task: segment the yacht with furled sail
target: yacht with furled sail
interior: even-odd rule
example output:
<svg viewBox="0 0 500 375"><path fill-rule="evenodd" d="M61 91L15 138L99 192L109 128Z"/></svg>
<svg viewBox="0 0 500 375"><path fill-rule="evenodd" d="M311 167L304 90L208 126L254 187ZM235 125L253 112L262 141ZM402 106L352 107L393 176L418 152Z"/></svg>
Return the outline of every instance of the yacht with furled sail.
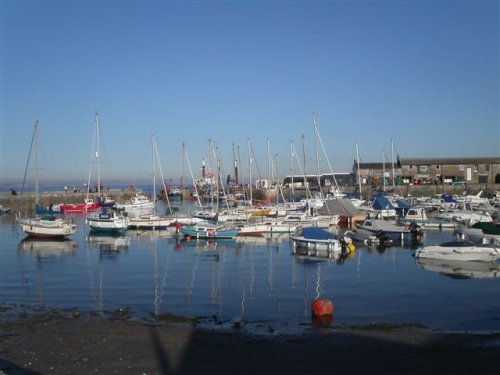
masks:
<svg viewBox="0 0 500 375"><path fill-rule="evenodd" d="M128 226L130 229L145 230L164 230L170 227L174 228L173 225L176 219L158 216L157 212L156 181L156 174L155 161L158 161L160 171L164 187L164 191L166 191L165 181L159 160L159 158L155 141L154 136L152 136L152 162L153 184L153 213L149 214L143 214L136 217L129 218L129 222ZM166 201L168 202L168 195L166 195Z"/></svg>
<svg viewBox="0 0 500 375"><path fill-rule="evenodd" d="M88 213L86 217L86 222L94 233L111 233L109 234L123 233L128 229L128 218L122 215L112 208L105 207L101 207L100 211ZM95 159L97 166L97 184L98 194L100 197L100 189L101 183L100 179L99 158L100 158L99 151L99 127L98 114L96 111L95 118L95 147L96 145Z"/></svg>
<svg viewBox="0 0 500 375"><path fill-rule="evenodd" d="M65 238L75 233L77 229L77 225L72 220L47 214L42 216L26 218L17 217L16 221L20 226L24 233L31 237L52 238ZM39 155L39 122L35 121L33 136L31 144L35 143L35 186L36 206L39 206L39 191L38 187L39 181ZM27 167L29 163L29 157L28 159Z"/></svg>

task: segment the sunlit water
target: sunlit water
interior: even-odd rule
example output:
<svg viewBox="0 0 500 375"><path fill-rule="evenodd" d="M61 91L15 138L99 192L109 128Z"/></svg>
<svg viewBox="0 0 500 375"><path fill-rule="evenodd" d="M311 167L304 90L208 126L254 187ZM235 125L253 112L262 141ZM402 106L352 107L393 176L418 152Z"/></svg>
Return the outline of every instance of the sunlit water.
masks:
<svg viewBox="0 0 500 375"><path fill-rule="evenodd" d="M79 229L70 242L28 240L9 215L0 219L0 303L5 306L29 308L37 307L100 312L128 309L132 316L139 317L167 314L208 318L221 323L239 317L245 322L264 322L268 324L300 325L311 322L311 303L318 297L331 299L335 307L333 325L398 324L417 324L435 329L469 331L500 331L500 263L477 263L420 265L415 260L411 246L393 246L383 251L358 244L355 254L343 262L292 254L292 244L287 237L269 240L252 238L214 243L198 242L180 242L162 232L145 232L129 231L122 237L90 236L82 218L77 218ZM424 240L428 245L454 239L452 231L426 232Z"/></svg>

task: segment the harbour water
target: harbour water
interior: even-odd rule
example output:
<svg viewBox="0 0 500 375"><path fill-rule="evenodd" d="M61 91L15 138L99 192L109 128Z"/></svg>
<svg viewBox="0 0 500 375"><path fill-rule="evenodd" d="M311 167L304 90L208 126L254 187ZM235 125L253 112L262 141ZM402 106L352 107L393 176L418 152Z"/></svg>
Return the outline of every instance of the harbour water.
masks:
<svg viewBox="0 0 500 375"><path fill-rule="evenodd" d="M383 250L358 244L354 255L342 261L292 254L292 245L287 236L269 239L259 238L240 238L235 241L208 242L180 241L165 232L147 232L129 231L122 237L91 236L82 217L75 218L79 228L69 241L44 241L28 239L16 224L12 216L1 216L0 223L0 304L15 310L48 309L100 313L125 310L129 317L141 319L168 314L200 318L208 324L223 325L237 318L251 326L299 327L311 324L311 303L318 297L331 299L335 308L332 326L376 325L418 325L446 331L500 331L500 264L471 262L460 264L419 264L413 256L414 248L410 245L398 244ZM425 232L424 244L439 243L455 238L452 231Z"/></svg>

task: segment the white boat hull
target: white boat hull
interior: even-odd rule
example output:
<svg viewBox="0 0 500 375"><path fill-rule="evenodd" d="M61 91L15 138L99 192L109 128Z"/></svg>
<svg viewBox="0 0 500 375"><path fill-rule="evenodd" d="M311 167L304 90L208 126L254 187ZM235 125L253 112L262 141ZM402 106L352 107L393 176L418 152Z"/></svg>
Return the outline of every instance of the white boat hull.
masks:
<svg viewBox="0 0 500 375"><path fill-rule="evenodd" d="M46 220L39 218L35 218L33 219L19 219L18 222L24 232L28 235L34 237L54 238L55 237L66 237L71 235L75 233L77 229L77 225L59 218L54 220Z"/></svg>
<svg viewBox="0 0 500 375"><path fill-rule="evenodd" d="M128 226L130 229L155 230L166 229L173 225L174 219L163 218L156 216L142 216L144 217L132 218L128 219ZM173 231L176 228L173 226Z"/></svg>

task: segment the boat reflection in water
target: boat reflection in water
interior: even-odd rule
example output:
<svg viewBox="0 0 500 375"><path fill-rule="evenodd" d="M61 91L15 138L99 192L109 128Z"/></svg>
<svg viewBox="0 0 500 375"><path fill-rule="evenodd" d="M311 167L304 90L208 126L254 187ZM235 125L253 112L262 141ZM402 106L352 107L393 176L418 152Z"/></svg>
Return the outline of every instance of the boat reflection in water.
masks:
<svg viewBox="0 0 500 375"><path fill-rule="evenodd" d="M36 256L40 258L53 258L62 256L75 255L79 244L71 240L65 239L56 240L54 239L43 239L26 237L18 244L18 250L25 252L30 255Z"/></svg>
<svg viewBox="0 0 500 375"><path fill-rule="evenodd" d="M500 264L497 262L483 262L471 261L449 260L430 259L418 258L415 261L425 270L439 273L445 276L458 279L481 278L493 278L500 277Z"/></svg>
<svg viewBox="0 0 500 375"><path fill-rule="evenodd" d="M118 253L124 250L128 250L130 245L130 238L126 236L118 236L99 234L90 234L86 236L86 241L89 246L99 249L101 253L107 253L111 254L114 253Z"/></svg>
<svg viewBox="0 0 500 375"><path fill-rule="evenodd" d="M180 249L183 247L187 247L194 248L198 250L210 250L232 248L234 248L242 246L238 242L233 239L226 239L204 240L201 239L197 240L186 240L182 239L177 241L176 245L176 249Z"/></svg>

